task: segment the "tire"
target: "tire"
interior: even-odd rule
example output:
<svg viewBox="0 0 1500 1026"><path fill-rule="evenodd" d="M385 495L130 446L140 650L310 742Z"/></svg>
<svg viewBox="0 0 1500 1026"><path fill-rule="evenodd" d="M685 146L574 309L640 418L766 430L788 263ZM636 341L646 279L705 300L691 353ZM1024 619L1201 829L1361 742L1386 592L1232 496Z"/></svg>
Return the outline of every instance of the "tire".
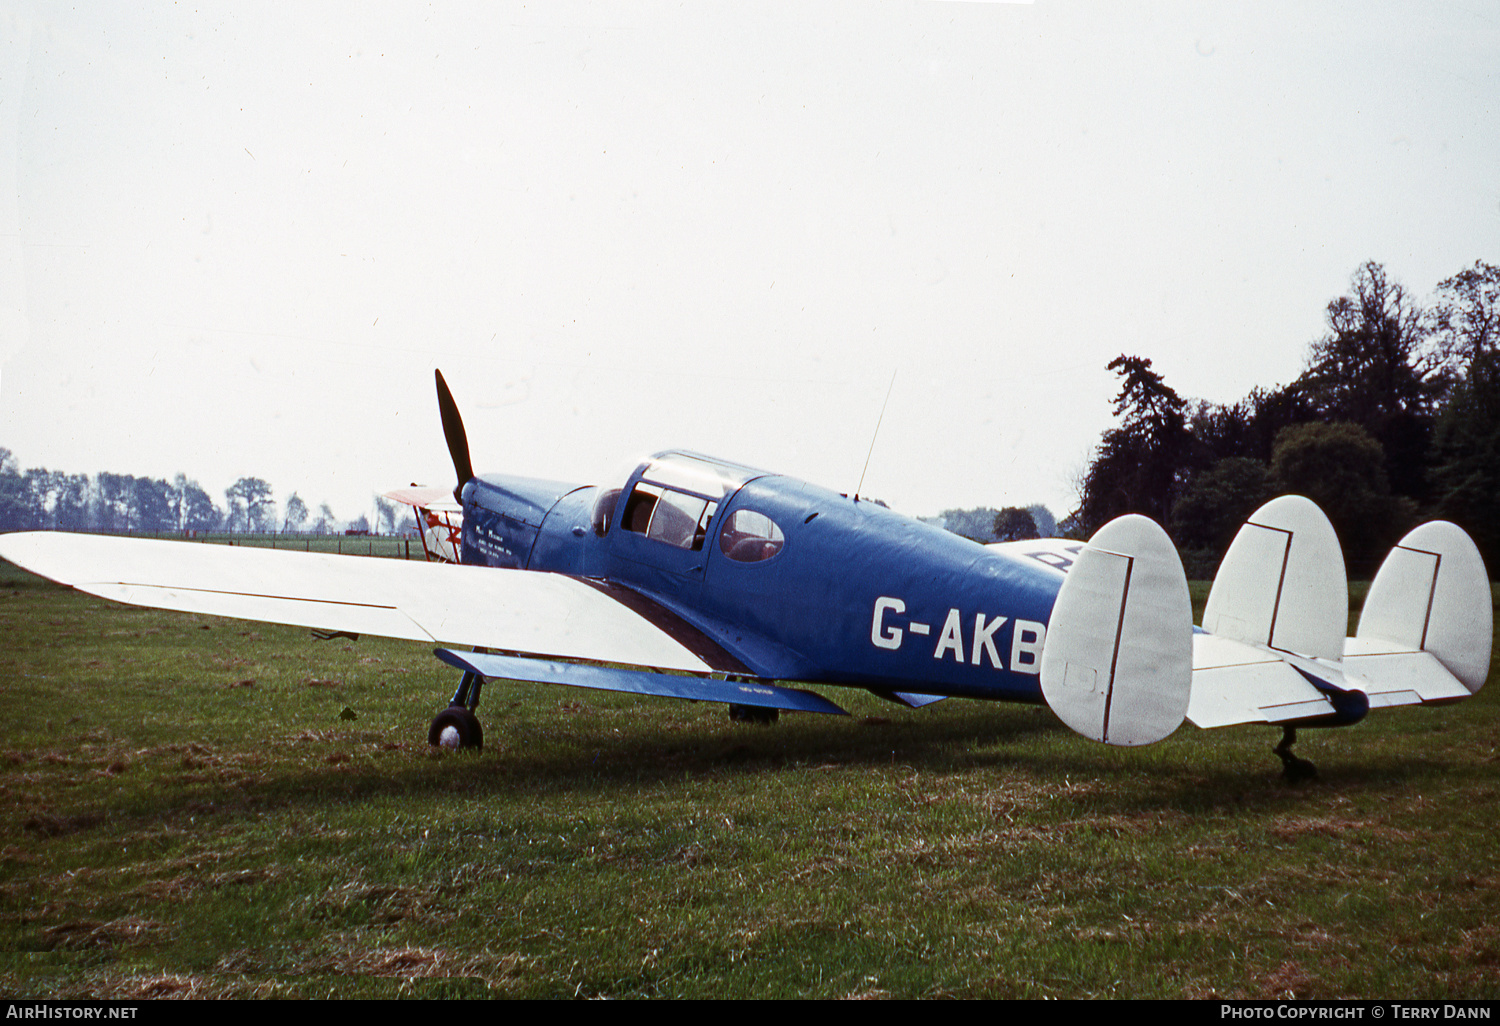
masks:
<svg viewBox="0 0 1500 1026"><path fill-rule="evenodd" d="M483 732L477 717L463 706L451 706L442 712L433 720L429 730L428 743L435 747L482 750ZM445 739L444 732L449 732Z"/></svg>

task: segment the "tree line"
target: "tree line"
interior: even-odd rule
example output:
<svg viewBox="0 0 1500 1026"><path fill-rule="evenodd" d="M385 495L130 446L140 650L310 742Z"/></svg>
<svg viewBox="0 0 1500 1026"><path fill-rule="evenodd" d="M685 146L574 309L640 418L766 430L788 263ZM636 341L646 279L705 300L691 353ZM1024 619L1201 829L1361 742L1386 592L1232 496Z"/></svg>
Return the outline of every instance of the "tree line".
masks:
<svg viewBox="0 0 1500 1026"><path fill-rule="evenodd" d="M1325 333L1311 343L1302 374L1288 385L1255 389L1237 403L1217 404L1182 398L1143 357L1122 355L1108 365L1121 379L1113 410L1119 424L1104 434L1081 480L1079 509L1064 525L1085 537L1115 516L1137 511L1165 525L1188 563L1189 576L1210 576L1241 523L1259 504L1281 493L1311 497L1327 513L1339 536L1351 575L1369 576L1392 543L1421 520L1440 518L1456 522L1473 536L1493 574L1500 561L1500 267L1478 261L1471 267L1441 282L1427 305L1420 304L1375 261L1354 272L1348 293L1327 304Z"/></svg>
<svg viewBox="0 0 1500 1026"><path fill-rule="evenodd" d="M21 470L10 449L0 447L0 531L48 530L144 532L294 532L333 533L346 529L325 501L315 515L295 490L279 508L271 485L258 477L242 477L224 491L225 505L220 507L198 482L178 473L172 481L104 472L92 476L38 468ZM398 524L396 504L377 496L374 528L390 533L416 526L409 516ZM369 517L362 515L347 525L353 530L368 532L372 527Z"/></svg>
<svg viewBox="0 0 1500 1026"><path fill-rule="evenodd" d="M1060 528L1052 514L1044 504L1034 504L1027 507L1005 507L1001 509L978 507L966 510L954 509L945 510L935 517L917 518L983 544L1058 536Z"/></svg>

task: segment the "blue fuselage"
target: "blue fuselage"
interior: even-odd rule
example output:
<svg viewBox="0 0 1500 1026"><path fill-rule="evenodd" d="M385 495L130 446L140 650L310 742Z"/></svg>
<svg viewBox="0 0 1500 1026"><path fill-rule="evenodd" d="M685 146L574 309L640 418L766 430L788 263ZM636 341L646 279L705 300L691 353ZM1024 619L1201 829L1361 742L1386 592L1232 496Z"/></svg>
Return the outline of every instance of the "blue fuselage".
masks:
<svg viewBox="0 0 1500 1026"><path fill-rule="evenodd" d="M651 618L681 620L723 652L716 669L770 678L856 685L874 690L1041 702L1039 670L1046 625L1064 575L1044 564L994 550L866 501L860 501L795 480L684 454L664 454L634 471L616 497L602 489L504 476L475 477L464 489L463 563L564 573L630 592L634 608ZM669 478L652 470L674 459L731 468L718 486L687 484L672 494L680 506L706 507L694 539L690 507L680 535L646 525L633 497L644 490L669 491L643 482ZM734 526L753 525L766 539L729 535Z"/></svg>

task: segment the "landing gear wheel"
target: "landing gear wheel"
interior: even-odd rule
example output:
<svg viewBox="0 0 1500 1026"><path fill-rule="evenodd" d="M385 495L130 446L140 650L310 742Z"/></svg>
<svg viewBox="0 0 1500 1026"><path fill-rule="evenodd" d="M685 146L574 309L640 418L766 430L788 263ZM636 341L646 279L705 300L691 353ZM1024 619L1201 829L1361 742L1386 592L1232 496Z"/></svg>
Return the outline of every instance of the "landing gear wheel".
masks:
<svg viewBox="0 0 1500 1026"><path fill-rule="evenodd" d="M476 716L465 707L454 705L444 710L433 720L429 732L429 744L436 747L482 750L483 738L482 728Z"/></svg>
<svg viewBox="0 0 1500 1026"><path fill-rule="evenodd" d="M1317 771L1314 764L1292 754L1290 750L1296 739L1295 727L1284 727L1283 739L1274 749L1283 764L1283 779L1290 785L1295 785L1317 778Z"/></svg>
<svg viewBox="0 0 1500 1026"><path fill-rule="evenodd" d="M777 722L779 715L779 709L756 706L730 704L728 708L731 721L763 725L769 725Z"/></svg>

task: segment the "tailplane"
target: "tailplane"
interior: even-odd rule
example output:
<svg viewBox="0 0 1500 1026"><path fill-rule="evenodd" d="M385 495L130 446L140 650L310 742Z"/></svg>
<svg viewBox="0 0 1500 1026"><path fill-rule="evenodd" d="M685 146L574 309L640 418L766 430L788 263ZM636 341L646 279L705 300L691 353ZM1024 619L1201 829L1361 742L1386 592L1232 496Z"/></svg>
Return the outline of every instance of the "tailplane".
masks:
<svg viewBox="0 0 1500 1026"><path fill-rule="evenodd" d="M1286 726L1342 726L1359 721L1370 708L1450 702L1479 691L1488 675L1493 633L1493 608L1489 581L1481 557L1468 535L1450 522L1434 521L1412 531L1389 553L1370 588L1355 637L1347 637L1348 595L1343 558L1334 530L1314 503L1298 496L1283 496L1251 515L1226 554L1207 601L1202 631L1195 636L1193 686L1188 718L1202 728L1257 721Z"/></svg>

